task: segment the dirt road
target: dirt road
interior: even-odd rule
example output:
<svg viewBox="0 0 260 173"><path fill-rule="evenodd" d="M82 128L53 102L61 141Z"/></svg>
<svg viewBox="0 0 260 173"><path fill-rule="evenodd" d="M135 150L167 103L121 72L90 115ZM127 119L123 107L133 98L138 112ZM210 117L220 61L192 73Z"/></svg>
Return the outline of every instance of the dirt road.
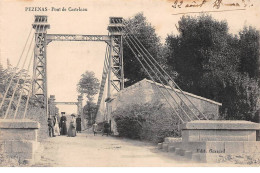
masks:
<svg viewBox="0 0 260 173"><path fill-rule="evenodd" d="M84 133L79 134L75 137L58 136L54 138L50 138L41 144L44 148L44 149L41 155L41 160L35 163L33 166L42 167L40 166L55 167L116 167L120 166L129 167L137 167L141 166L144 167L148 166L150 167L154 166L158 167L162 166L167 167L172 166L203 166L203 165L189 161L184 160L181 156L177 156L173 154L164 152L157 150L156 146L149 143L133 140L125 139L114 137L101 136L100 134L97 136L93 136L93 134L84 132Z"/></svg>

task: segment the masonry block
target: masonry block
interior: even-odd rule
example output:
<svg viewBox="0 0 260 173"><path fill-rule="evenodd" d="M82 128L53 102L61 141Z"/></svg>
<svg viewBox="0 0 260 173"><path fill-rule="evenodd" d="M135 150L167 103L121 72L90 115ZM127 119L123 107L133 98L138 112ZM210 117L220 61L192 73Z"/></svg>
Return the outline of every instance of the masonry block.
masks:
<svg viewBox="0 0 260 173"><path fill-rule="evenodd" d="M12 141L4 141L4 152L7 153L11 153L12 151Z"/></svg>
<svg viewBox="0 0 260 173"><path fill-rule="evenodd" d="M180 155L181 151L181 148L175 148L175 153L176 155Z"/></svg>
<svg viewBox="0 0 260 173"><path fill-rule="evenodd" d="M209 141L211 142L206 142L206 153L223 153L227 152L225 150L225 144L224 142L216 141Z"/></svg>
<svg viewBox="0 0 260 173"><path fill-rule="evenodd" d="M0 134L0 140L37 140L37 130L27 129L19 129L19 133L17 133L17 129L1 129Z"/></svg>
<svg viewBox="0 0 260 173"><path fill-rule="evenodd" d="M181 153L178 155L183 156L185 155L185 150L182 149L181 148L179 153Z"/></svg>
<svg viewBox="0 0 260 173"><path fill-rule="evenodd" d="M257 130L256 133L256 140L259 141L260 141L260 130Z"/></svg>
<svg viewBox="0 0 260 173"><path fill-rule="evenodd" d="M260 129L260 124L247 121L233 121L221 120L223 121L217 120L202 120L198 121L192 121L181 125L182 131L182 137L184 142L201 141L256 141L256 131Z"/></svg>
<svg viewBox="0 0 260 173"><path fill-rule="evenodd" d="M40 124L37 122L26 119L14 119L16 120L10 119L2 119L0 122L0 129L36 129L40 128Z"/></svg>
<svg viewBox="0 0 260 173"><path fill-rule="evenodd" d="M168 137L166 137L164 141L168 143L170 143L181 142L182 140L182 138Z"/></svg>
<svg viewBox="0 0 260 173"><path fill-rule="evenodd" d="M201 161L200 156L201 155L197 153L193 153L192 156L192 160L196 162L200 162Z"/></svg>
<svg viewBox="0 0 260 173"><path fill-rule="evenodd" d="M244 152L247 153L260 153L260 142L258 141L256 142L244 142Z"/></svg>
<svg viewBox="0 0 260 173"><path fill-rule="evenodd" d="M196 141L200 141L200 132L197 130L182 130L182 140L183 142Z"/></svg>
<svg viewBox="0 0 260 173"><path fill-rule="evenodd" d="M244 151L244 142L240 141L236 142L225 142L225 153L243 153Z"/></svg>
<svg viewBox="0 0 260 173"><path fill-rule="evenodd" d="M168 151L168 143L163 143L162 145L163 151L169 152Z"/></svg>
<svg viewBox="0 0 260 173"><path fill-rule="evenodd" d="M162 149L162 143L158 143L158 144L157 148L160 149Z"/></svg>
<svg viewBox="0 0 260 173"><path fill-rule="evenodd" d="M173 146L168 146L168 152L175 152L175 147Z"/></svg>
<svg viewBox="0 0 260 173"><path fill-rule="evenodd" d="M249 137L249 131L245 130L225 130L219 129L221 130L200 130L200 141L247 141L249 140L248 135Z"/></svg>
<svg viewBox="0 0 260 173"><path fill-rule="evenodd" d="M192 159L192 152L190 151L185 151L184 157L187 159L190 159L188 160Z"/></svg>
<svg viewBox="0 0 260 173"><path fill-rule="evenodd" d="M1 143L0 141L0 153L3 153L4 149L4 143Z"/></svg>
<svg viewBox="0 0 260 173"><path fill-rule="evenodd" d="M248 141L256 141L257 137L257 132L255 131L248 131Z"/></svg>
<svg viewBox="0 0 260 173"><path fill-rule="evenodd" d="M34 151L36 150L34 149L38 146L37 145L35 141L12 141L12 152L16 153L25 152L25 153L28 152L28 153Z"/></svg>
<svg viewBox="0 0 260 173"><path fill-rule="evenodd" d="M237 120L195 120L181 125L181 129L191 129L196 130L200 129L207 130L260 130L260 124L247 121Z"/></svg>
<svg viewBox="0 0 260 173"><path fill-rule="evenodd" d="M184 150L180 148L175 148L175 154L182 156L186 155L185 154L185 150Z"/></svg>
<svg viewBox="0 0 260 173"><path fill-rule="evenodd" d="M36 122L29 120L24 120L18 119L20 120L0 120L0 150L5 153L8 157L13 157L18 158L20 163L32 163L34 160L34 154L36 150L39 145L39 142L37 142L37 131L40 126L38 122Z"/></svg>

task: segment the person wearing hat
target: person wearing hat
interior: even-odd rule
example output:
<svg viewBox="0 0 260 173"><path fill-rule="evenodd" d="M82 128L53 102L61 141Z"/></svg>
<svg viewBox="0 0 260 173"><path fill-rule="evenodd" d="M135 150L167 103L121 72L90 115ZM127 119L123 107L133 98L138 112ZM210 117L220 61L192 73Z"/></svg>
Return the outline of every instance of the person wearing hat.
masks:
<svg viewBox="0 0 260 173"><path fill-rule="evenodd" d="M67 120L66 115L65 117L63 113L62 116L60 119L60 129L61 127L60 135L67 135L67 129L66 122Z"/></svg>
<svg viewBox="0 0 260 173"><path fill-rule="evenodd" d="M106 122L105 120L103 132L102 136L105 134L108 136L110 132L110 125L107 120Z"/></svg>
<svg viewBox="0 0 260 173"><path fill-rule="evenodd" d="M76 119L76 129L77 133L81 133L81 118L79 114L78 117Z"/></svg>
<svg viewBox="0 0 260 173"><path fill-rule="evenodd" d="M58 116L58 114L57 112L53 118L54 120L54 135L55 135L58 136L56 135L60 136L60 131L58 123L58 118L57 120Z"/></svg>
<svg viewBox="0 0 260 173"><path fill-rule="evenodd" d="M93 125L93 129L94 137L97 133L98 129L98 123L97 125L96 120Z"/></svg>
<svg viewBox="0 0 260 173"><path fill-rule="evenodd" d="M71 114L72 119L71 120L68 131L68 137L75 137L76 135L76 125L75 116L76 118L75 114Z"/></svg>
<svg viewBox="0 0 260 173"><path fill-rule="evenodd" d="M54 122L52 118L50 116L48 119L48 127L49 133L49 137L55 137L54 132Z"/></svg>

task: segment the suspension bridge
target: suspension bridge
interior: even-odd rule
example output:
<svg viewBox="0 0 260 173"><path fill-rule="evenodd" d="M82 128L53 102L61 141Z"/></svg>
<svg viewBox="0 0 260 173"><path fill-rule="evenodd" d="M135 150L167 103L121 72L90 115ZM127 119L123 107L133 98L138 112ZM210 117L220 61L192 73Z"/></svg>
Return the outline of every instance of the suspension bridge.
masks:
<svg viewBox="0 0 260 173"><path fill-rule="evenodd" d="M112 92L116 92L127 91L124 85L124 56L123 43L128 46L134 56L133 59L140 64L143 69L150 78L150 82L154 84L158 96L164 100L171 112L171 116L178 119L182 130L182 139L178 139L166 138L163 143L158 143L158 148L170 152L174 152L178 155L184 156L190 159L194 158L201 161L208 161L212 159L212 151L215 155L213 160L218 158L218 153L259 153L260 143L256 141L256 131L260 129L259 124L245 121L218 121L209 120L208 116L203 113L193 101L188 93L181 90L174 80L149 52L139 39L128 22L121 17L109 17L108 35L66 34L48 34L47 32L50 27L47 16L43 15L36 15L19 59L11 74L5 78L6 89L1 93L0 104L0 114L1 118L0 123L0 148L11 156L15 155L24 160L33 159L33 154L37 147L37 133L40 128L39 123L40 122L29 120L28 113L32 114L31 109L36 109L33 116L36 117L42 116L46 119L54 114L54 108L56 104L77 105L78 109L78 114L82 115L82 96L78 96L78 102L55 102L55 96L51 95L48 99L47 60L47 45L54 41L72 41L104 42L106 46L103 69L97 104L100 113L101 105L105 105L105 111L102 112L103 121L111 121L112 117L112 110L110 105L113 100ZM43 126L47 126L46 122L41 124ZM163 113L157 116L164 117ZM40 110L44 113L39 115ZM200 97L196 96L196 98L203 99ZM234 150L233 145L237 146Z"/></svg>
<svg viewBox="0 0 260 173"><path fill-rule="evenodd" d="M106 43L106 51L104 61L103 71L99 93L97 104L98 108L100 108L101 101L106 102L111 98L111 90L118 92L124 89L124 81L123 42L125 42L132 52L137 63L140 63L142 67L150 78L155 84L157 80L162 85L166 92L156 85L160 95L164 98L171 109L173 116L177 116L182 123L193 120L208 119L191 101L174 81L170 75L165 71L135 35L129 24L121 17L109 17L108 35L51 34L46 33L50 27L47 16L37 15L35 18L20 57L12 74L6 81L8 85L1 99L0 108L3 119L13 119L20 118L25 119L28 109L29 99L35 99L43 104L42 106L45 110L45 116L48 117L53 114L53 110L50 110L53 104L74 104L78 106L78 114L82 114L82 98L77 102L64 103L66 102L54 103L55 96L48 97L47 84L48 86L47 73L47 45L54 41L87 41L102 42ZM111 112L108 107L109 102L105 104L107 108L103 119L107 121L110 116ZM177 99L181 100L183 104L178 104ZM32 68L32 75L28 74ZM170 92L168 86L170 86L170 88L174 93ZM105 87L107 92L105 96L104 94ZM12 107L13 103L17 106ZM182 92L176 92L177 89ZM21 98L26 98L26 102L25 100ZM177 111L177 109L182 111Z"/></svg>

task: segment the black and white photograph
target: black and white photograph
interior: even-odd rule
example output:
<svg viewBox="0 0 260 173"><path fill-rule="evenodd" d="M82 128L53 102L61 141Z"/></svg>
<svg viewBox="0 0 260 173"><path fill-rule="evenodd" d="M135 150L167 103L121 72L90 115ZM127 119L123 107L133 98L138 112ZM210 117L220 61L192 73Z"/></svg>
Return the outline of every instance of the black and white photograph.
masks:
<svg viewBox="0 0 260 173"><path fill-rule="evenodd" d="M52 167L204 167L260 167L260 0L254 0L73 0L0 0L0 167L28 167L33 168Z"/></svg>

